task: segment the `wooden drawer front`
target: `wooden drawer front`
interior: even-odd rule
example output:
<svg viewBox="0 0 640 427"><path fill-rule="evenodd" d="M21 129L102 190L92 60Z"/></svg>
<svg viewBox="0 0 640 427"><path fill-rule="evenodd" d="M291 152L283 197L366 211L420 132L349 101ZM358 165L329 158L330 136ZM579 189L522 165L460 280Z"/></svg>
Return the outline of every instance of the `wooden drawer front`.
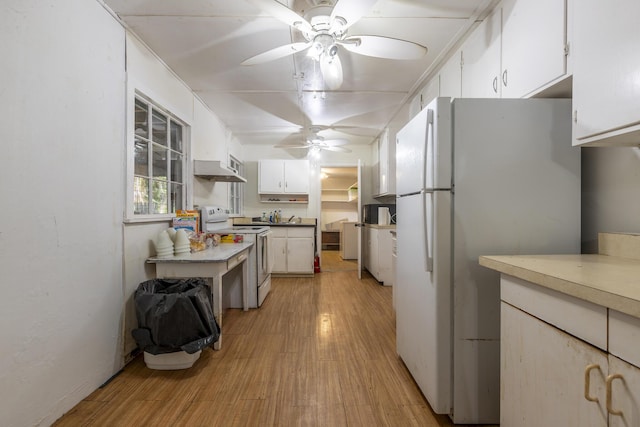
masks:
<svg viewBox="0 0 640 427"><path fill-rule="evenodd" d="M270 227L270 231L271 230L273 234L271 235L274 237L287 237L287 232L288 228L286 227Z"/></svg>
<svg viewBox="0 0 640 427"><path fill-rule="evenodd" d="M313 227L287 227L288 233L288 237L308 237L312 238L313 236Z"/></svg>
<svg viewBox="0 0 640 427"><path fill-rule="evenodd" d="M553 290L504 274L501 277L501 300L519 308L524 311L603 350L607 350L607 308L569 296Z"/></svg>
<svg viewBox="0 0 640 427"><path fill-rule="evenodd" d="M614 355L637 367L640 367L640 319L614 310L609 310L609 353Z"/></svg>

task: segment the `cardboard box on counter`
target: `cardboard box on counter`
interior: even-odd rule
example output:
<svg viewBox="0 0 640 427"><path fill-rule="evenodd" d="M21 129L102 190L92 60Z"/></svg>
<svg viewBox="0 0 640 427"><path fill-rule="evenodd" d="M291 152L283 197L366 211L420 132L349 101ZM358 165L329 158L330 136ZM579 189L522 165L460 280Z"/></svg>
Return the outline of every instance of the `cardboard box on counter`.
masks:
<svg viewBox="0 0 640 427"><path fill-rule="evenodd" d="M192 231L199 233L200 215L198 211L194 210L176 210L176 216L173 220L172 225L174 229L180 229L180 228Z"/></svg>

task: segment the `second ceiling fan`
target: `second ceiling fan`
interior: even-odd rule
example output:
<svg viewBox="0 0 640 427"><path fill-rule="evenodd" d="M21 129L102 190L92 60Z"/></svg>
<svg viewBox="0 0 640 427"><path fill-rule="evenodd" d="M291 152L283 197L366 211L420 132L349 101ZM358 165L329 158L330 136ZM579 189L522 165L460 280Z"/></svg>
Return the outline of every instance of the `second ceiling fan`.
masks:
<svg viewBox="0 0 640 427"><path fill-rule="evenodd" d="M305 41L283 45L259 54L244 61L242 65L252 65L261 64L309 49L308 55L320 63L320 69L328 89L337 89L343 82L342 68L338 54L339 46L353 53L374 57L403 60L418 59L426 54L427 48L414 42L376 35L347 35L348 29L371 9L378 0L338 0L334 6L320 4L310 9L304 17L275 0L248 0L252 3L275 18L300 31Z"/></svg>
<svg viewBox="0 0 640 427"><path fill-rule="evenodd" d="M284 142L273 147L288 149L294 148L307 149L318 152L323 150L347 153L351 152L351 150L342 146L348 144L348 140L340 138L334 139L326 139L317 133L322 130L322 127L313 126L309 129L310 134L300 142Z"/></svg>

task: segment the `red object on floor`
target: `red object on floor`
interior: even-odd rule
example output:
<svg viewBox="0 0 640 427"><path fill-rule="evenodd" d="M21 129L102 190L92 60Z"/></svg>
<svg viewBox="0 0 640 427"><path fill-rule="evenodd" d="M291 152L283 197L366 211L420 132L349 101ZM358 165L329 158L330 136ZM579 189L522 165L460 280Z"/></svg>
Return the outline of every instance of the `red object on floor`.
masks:
<svg viewBox="0 0 640 427"><path fill-rule="evenodd" d="M321 272L320 265L319 257L317 254L314 259L314 273L319 273Z"/></svg>

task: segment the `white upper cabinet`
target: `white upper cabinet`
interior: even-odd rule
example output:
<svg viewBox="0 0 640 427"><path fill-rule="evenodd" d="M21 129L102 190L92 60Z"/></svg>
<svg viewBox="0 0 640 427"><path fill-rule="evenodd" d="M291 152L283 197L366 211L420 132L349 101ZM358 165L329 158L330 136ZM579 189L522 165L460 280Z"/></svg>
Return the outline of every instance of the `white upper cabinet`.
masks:
<svg viewBox="0 0 640 427"><path fill-rule="evenodd" d="M574 145L636 145L640 144L640 10L640 1L577 0L573 6L574 16L574 35L572 44L573 68Z"/></svg>
<svg viewBox="0 0 640 427"><path fill-rule="evenodd" d="M459 98L462 96L461 91L461 78L462 80L461 57L462 53L459 49L451 56L441 69L439 73L439 96L444 97Z"/></svg>
<svg viewBox="0 0 640 427"><path fill-rule="evenodd" d="M465 42L462 47L461 96L467 98L500 98L501 50L501 8L497 8L484 20L480 23Z"/></svg>
<svg viewBox="0 0 640 427"><path fill-rule="evenodd" d="M309 160L260 160L259 165L259 182L258 186L260 194L309 194Z"/></svg>
<svg viewBox="0 0 640 427"><path fill-rule="evenodd" d="M386 127L378 140L378 176L379 180L378 187L378 195L391 195L395 194L395 138L392 144L390 141L390 129Z"/></svg>
<svg viewBox="0 0 640 427"><path fill-rule="evenodd" d="M501 93L502 98L520 98L548 85L556 80L565 76L567 72L567 59L566 55L567 37L566 0L502 0L502 72L500 78L500 82L502 86Z"/></svg>

